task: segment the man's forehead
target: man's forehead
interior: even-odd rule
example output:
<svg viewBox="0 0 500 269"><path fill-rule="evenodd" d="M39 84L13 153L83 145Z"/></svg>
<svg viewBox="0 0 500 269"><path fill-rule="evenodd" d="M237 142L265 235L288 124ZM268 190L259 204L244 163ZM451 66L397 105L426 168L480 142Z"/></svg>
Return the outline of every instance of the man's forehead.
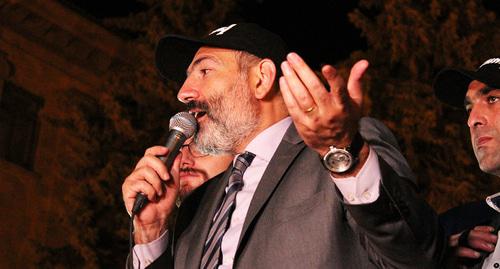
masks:
<svg viewBox="0 0 500 269"><path fill-rule="evenodd" d="M213 47L203 46L198 49L193 58L193 61L200 57L207 56L213 56L219 58L234 57L235 54L236 56L237 51L232 49Z"/></svg>
<svg viewBox="0 0 500 269"><path fill-rule="evenodd" d="M482 96L484 96L494 91L495 92L500 92L500 89L496 89L490 87L484 83L477 80L473 80L469 85L464 99L466 105L470 103L471 103L474 98L478 98Z"/></svg>
<svg viewBox="0 0 500 269"><path fill-rule="evenodd" d="M474 80L469 83L468 88L466 94L466 96L469 96L475 94L481 94L483 89L488 87L486 84L477 80Z"/></svg>
<svg viewBox="0 0 500 269"><path fill-rule="evenodd" d="M227 63L231 61L236 59L236 55L237 51L235 50L223 48L211 47L203 46L205 47L200 47L196 53L195 54L189 67L190 68L194 67L192 66L202 61L207 60L211 60L215 62L223 63Z"/></svg>

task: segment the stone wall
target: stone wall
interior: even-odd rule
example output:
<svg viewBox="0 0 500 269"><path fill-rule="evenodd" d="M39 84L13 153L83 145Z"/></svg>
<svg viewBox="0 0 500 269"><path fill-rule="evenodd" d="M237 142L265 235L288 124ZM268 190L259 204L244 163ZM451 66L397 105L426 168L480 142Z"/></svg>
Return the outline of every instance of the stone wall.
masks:
<svg viewBox="0 0 500 269"><path fill-rule="evenodd" d="M0 157L0 209L3 215L0 233L3 242L0 246L0 268L35 268L36 253L32 242L39 242L56 247L65 243L64 229L54 217L54 213L64 214L63 198L75 179L59 177L57 159L67 143L64 130L50 123L50 119L67 113L60 97L66 92L75 90L90 96L96 96L102 89L102 77L113 65L127 63L130 52L125 42L95 23L83 17L53 0L29 0L23 1L5 0L0 2L0 99L7 84L16 86L41 100L41 107L37 113L38 120L33 145L33 159L31 167L23 167Z"/></svg>

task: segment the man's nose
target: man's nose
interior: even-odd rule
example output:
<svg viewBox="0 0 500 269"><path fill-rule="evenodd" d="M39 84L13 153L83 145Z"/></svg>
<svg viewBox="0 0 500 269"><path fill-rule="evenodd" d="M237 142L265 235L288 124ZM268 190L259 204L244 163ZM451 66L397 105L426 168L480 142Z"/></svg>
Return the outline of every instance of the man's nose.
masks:
<svg viewBox="0 0 500 269"><path fill-rule="evenodd" d="M469 128L480 127L478 126L486 125L488 122L487 115L485 110L482 105L478 104L477 104L472 107L468 117L467 125L468 123Z"/></svg>
<svg viewBox="0 0 500 269"><path fill-rule="evenodd" d="M187 103L191 101L196 100L199 98L199 92L194 82L191 81L189 77L188 77L182 86L177 95L178 100L182 102L183 103Z"/></svg>
<svg viewBox="0 0 500 269"><path fill-rule="evenodd" d="M187 146L183 146L181 149L182 154L181 163L181 168L188 168L193 166L194 164L193 156L191 154Z"/></svg>

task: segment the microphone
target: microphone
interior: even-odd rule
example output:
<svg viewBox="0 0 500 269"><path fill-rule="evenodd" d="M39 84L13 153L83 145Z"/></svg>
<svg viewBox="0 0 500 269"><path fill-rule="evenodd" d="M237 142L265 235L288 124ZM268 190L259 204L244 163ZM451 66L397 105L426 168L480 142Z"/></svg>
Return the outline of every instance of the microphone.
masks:
<svg viewBox="0 0 500 269"><path fill-rule="evenodd" d="M175 159L178 154L180 149L184 142L194 134L197 129L197 124L196 120L194 116L187 112L183 111L176 114L170 119L169 126L169 134L165 145L169 150L166 156L159 157L165 164L169 171ZM148 203L147 197L142 193L138 193L132 209L132 214L134 215L140 212L144 206Z"/></svg>

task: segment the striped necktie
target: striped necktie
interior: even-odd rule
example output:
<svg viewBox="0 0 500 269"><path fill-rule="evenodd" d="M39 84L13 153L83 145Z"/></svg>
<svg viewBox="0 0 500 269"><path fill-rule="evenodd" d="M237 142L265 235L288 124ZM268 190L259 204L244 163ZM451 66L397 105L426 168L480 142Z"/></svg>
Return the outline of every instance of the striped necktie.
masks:
<svg viewBox="0 0 500 269"><path fill-rule="evenodd" d="M215 268L221 263L221 244L223 236L229 225L228 224L235 206L235 200L237 192L241 190L243 186L243 174L255 157L255 154L249 152L245 152L237 157L230 176L229 179L227 192L214 218L206 241L204 247L202 259L200 268L205 269L210 269Z"/></svg>

